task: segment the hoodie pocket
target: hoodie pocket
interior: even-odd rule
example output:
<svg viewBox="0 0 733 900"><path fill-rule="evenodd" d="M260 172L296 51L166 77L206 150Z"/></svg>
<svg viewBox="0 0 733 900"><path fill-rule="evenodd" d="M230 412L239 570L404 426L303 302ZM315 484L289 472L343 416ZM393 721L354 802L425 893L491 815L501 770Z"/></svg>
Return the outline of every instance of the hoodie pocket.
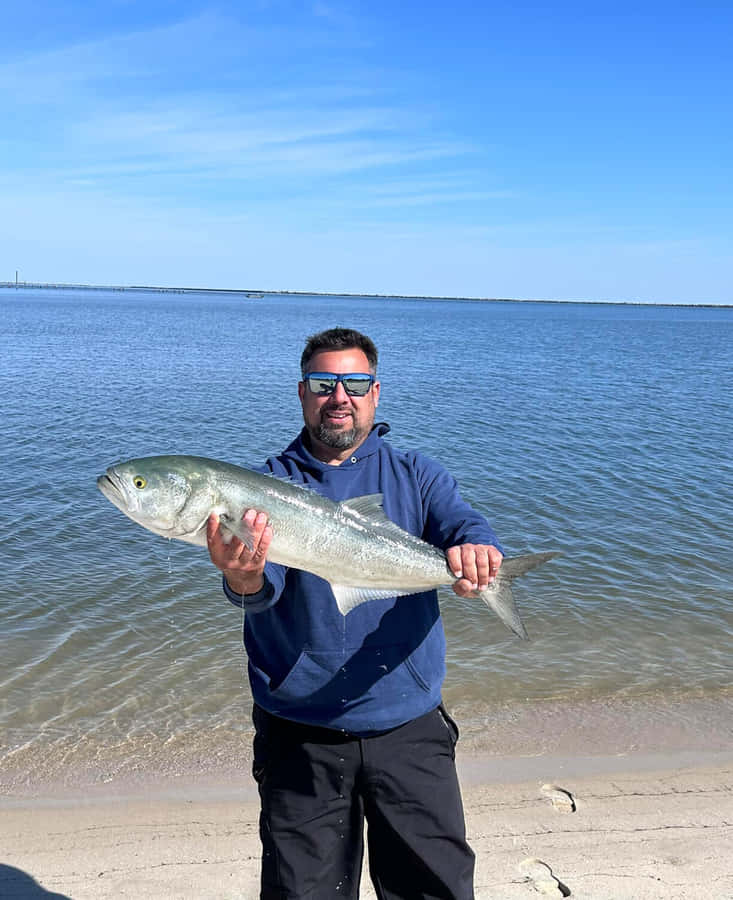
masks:
<svg viewBox="0 0 733 900"><path fill-rule="evenodd" d="M405 645L377 648L337 651L304 650L280 684L271 688L271 698L277 702L331 704L343 706L371 694L376 694L388 701L413 694L417 688L422 693L429 693L432 689L428 679L423 676Z"/></svg>
<svg viewBox="0 0 733 900"><path fill-rule="evenodd" d="M342 656L341 652L303 650L293 666L278 685L271 689L271 696L277 700L303 698L320 690L332 681L339 669Z"/></svg>

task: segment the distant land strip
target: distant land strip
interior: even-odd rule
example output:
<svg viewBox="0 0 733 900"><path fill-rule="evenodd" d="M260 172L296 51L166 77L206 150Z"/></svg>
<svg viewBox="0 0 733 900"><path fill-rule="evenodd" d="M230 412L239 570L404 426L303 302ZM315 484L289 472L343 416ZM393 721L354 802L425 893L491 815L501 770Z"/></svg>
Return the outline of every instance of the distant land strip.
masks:
<svg viewBox="0 0 733 900"><path fill-rule="evenodd" d="M472 302L527 303L559 303L605 305L649 306L661 307L733 308L733 304L704 302L696 303L643 301L639 300L576 300L533 298L517 298L405 295L398 294L272 290L245 288L231 288L167 287L143 285L101 285L66 283L40 283L24 281L0 281L0 288L55 290L69 290L131 292L194 294L226 294L241 295L250 299L282 296L362 298L416 300Z"/></svg>

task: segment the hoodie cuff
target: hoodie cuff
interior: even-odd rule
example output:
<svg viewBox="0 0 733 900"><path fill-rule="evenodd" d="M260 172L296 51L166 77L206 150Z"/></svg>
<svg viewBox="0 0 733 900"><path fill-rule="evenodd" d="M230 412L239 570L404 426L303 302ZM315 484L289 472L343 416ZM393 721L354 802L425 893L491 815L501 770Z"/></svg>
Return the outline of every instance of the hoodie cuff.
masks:
<svg viewBox="0 0 733 900"><path fill-rule="evenodd" d="M243 609L248 612L259 612L269 608L272 604L274 593L274 588L271 582L264 575L264 582L263 586L257 593L244 595L234 592L229 585L225 576L222 576L222 583L224 592L227 598L236 606Z"/></svg>

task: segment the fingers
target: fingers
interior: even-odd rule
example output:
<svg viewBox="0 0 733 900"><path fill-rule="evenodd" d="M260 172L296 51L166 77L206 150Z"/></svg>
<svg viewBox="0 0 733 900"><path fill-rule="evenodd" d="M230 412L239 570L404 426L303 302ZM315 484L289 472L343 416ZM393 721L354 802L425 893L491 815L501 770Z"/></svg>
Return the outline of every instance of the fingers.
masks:
<svg viewBox="0 0 733 900"><path fill-rule="evenodd" d="M453 586L456 593L460 596L466 596L475 590L486 590L495 579L498 573L503 556L497 548L491 545L465 544L449 548L446 552L446 556L450 569L459 580Z"/></svg>
<svg viewBox="0 0 733 900"><path fill-rule="evenodd" d="M446 559L449 568L453 575L461 579L463 573L461 557L461 546L452 546L445 551Z"/></svg>
<svg viewBox="0 0 733 900"><path fill-rule="evenodd" d="M453 591L459 596L467 598L475 595L475 589L467 579L460 579L453 584Z"/></svg>
<svg viewBox="0 0 733 900"><path fill-rule="evenodd" d="M499 551L494 545L489 545L488 549L490 568L489 577L490 581L496 578L498 574L504 557L501 551Z"/></svg>
<svg viewBox="0 0 733 900"><path fill-rule="evenodd" d="M212 561L219 569L224 569L228 561L237 558L243 546L241 542L233 535L228 542L224 537L218 514L212 513L207 521L207 544Z"/></svg>
<svg viewBox="0 0 733 900"><path fill-rule="evenodd" d="M245 573L259 572L263 569L269 547L272 540L273 532L266 513L249 508L242 517L242 525L248 537L248 546L233 534L228 542L225 538L218 515L212 512L207 522L207 544L212 561L216 567L225 572Z"/></svg>
<svg viewBox="0 0 733 900"><path fill-rule="evenodd" d="M269 518L266 513L253 510L248 510L242 520L249 526L252 547L249 553L251 562L257 565L264 562L273 534L272 527L269 522Z"/></svg>
<svg viewBox="0 0 733 900"><path fill-rule="evenodd" d="M247 547L251 554L257 553L265 530L269 522L268 514L252 509L247 509L242 518L242 524L248 538Z"/></svg>

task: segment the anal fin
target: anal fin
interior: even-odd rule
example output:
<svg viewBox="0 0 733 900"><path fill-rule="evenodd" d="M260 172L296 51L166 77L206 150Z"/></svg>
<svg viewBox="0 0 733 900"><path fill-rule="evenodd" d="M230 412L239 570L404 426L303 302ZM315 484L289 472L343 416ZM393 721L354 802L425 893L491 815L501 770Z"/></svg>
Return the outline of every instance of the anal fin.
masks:
<svg viewBox="0 0 733 900"><path fill-rule="evenodd" d="M378 589L366 587L356 587L331 584L331 588L335 598L339 611L344 615L366 602L376 599L384 599L399 596L406 592L394 588L386 589Z"/></svg>

